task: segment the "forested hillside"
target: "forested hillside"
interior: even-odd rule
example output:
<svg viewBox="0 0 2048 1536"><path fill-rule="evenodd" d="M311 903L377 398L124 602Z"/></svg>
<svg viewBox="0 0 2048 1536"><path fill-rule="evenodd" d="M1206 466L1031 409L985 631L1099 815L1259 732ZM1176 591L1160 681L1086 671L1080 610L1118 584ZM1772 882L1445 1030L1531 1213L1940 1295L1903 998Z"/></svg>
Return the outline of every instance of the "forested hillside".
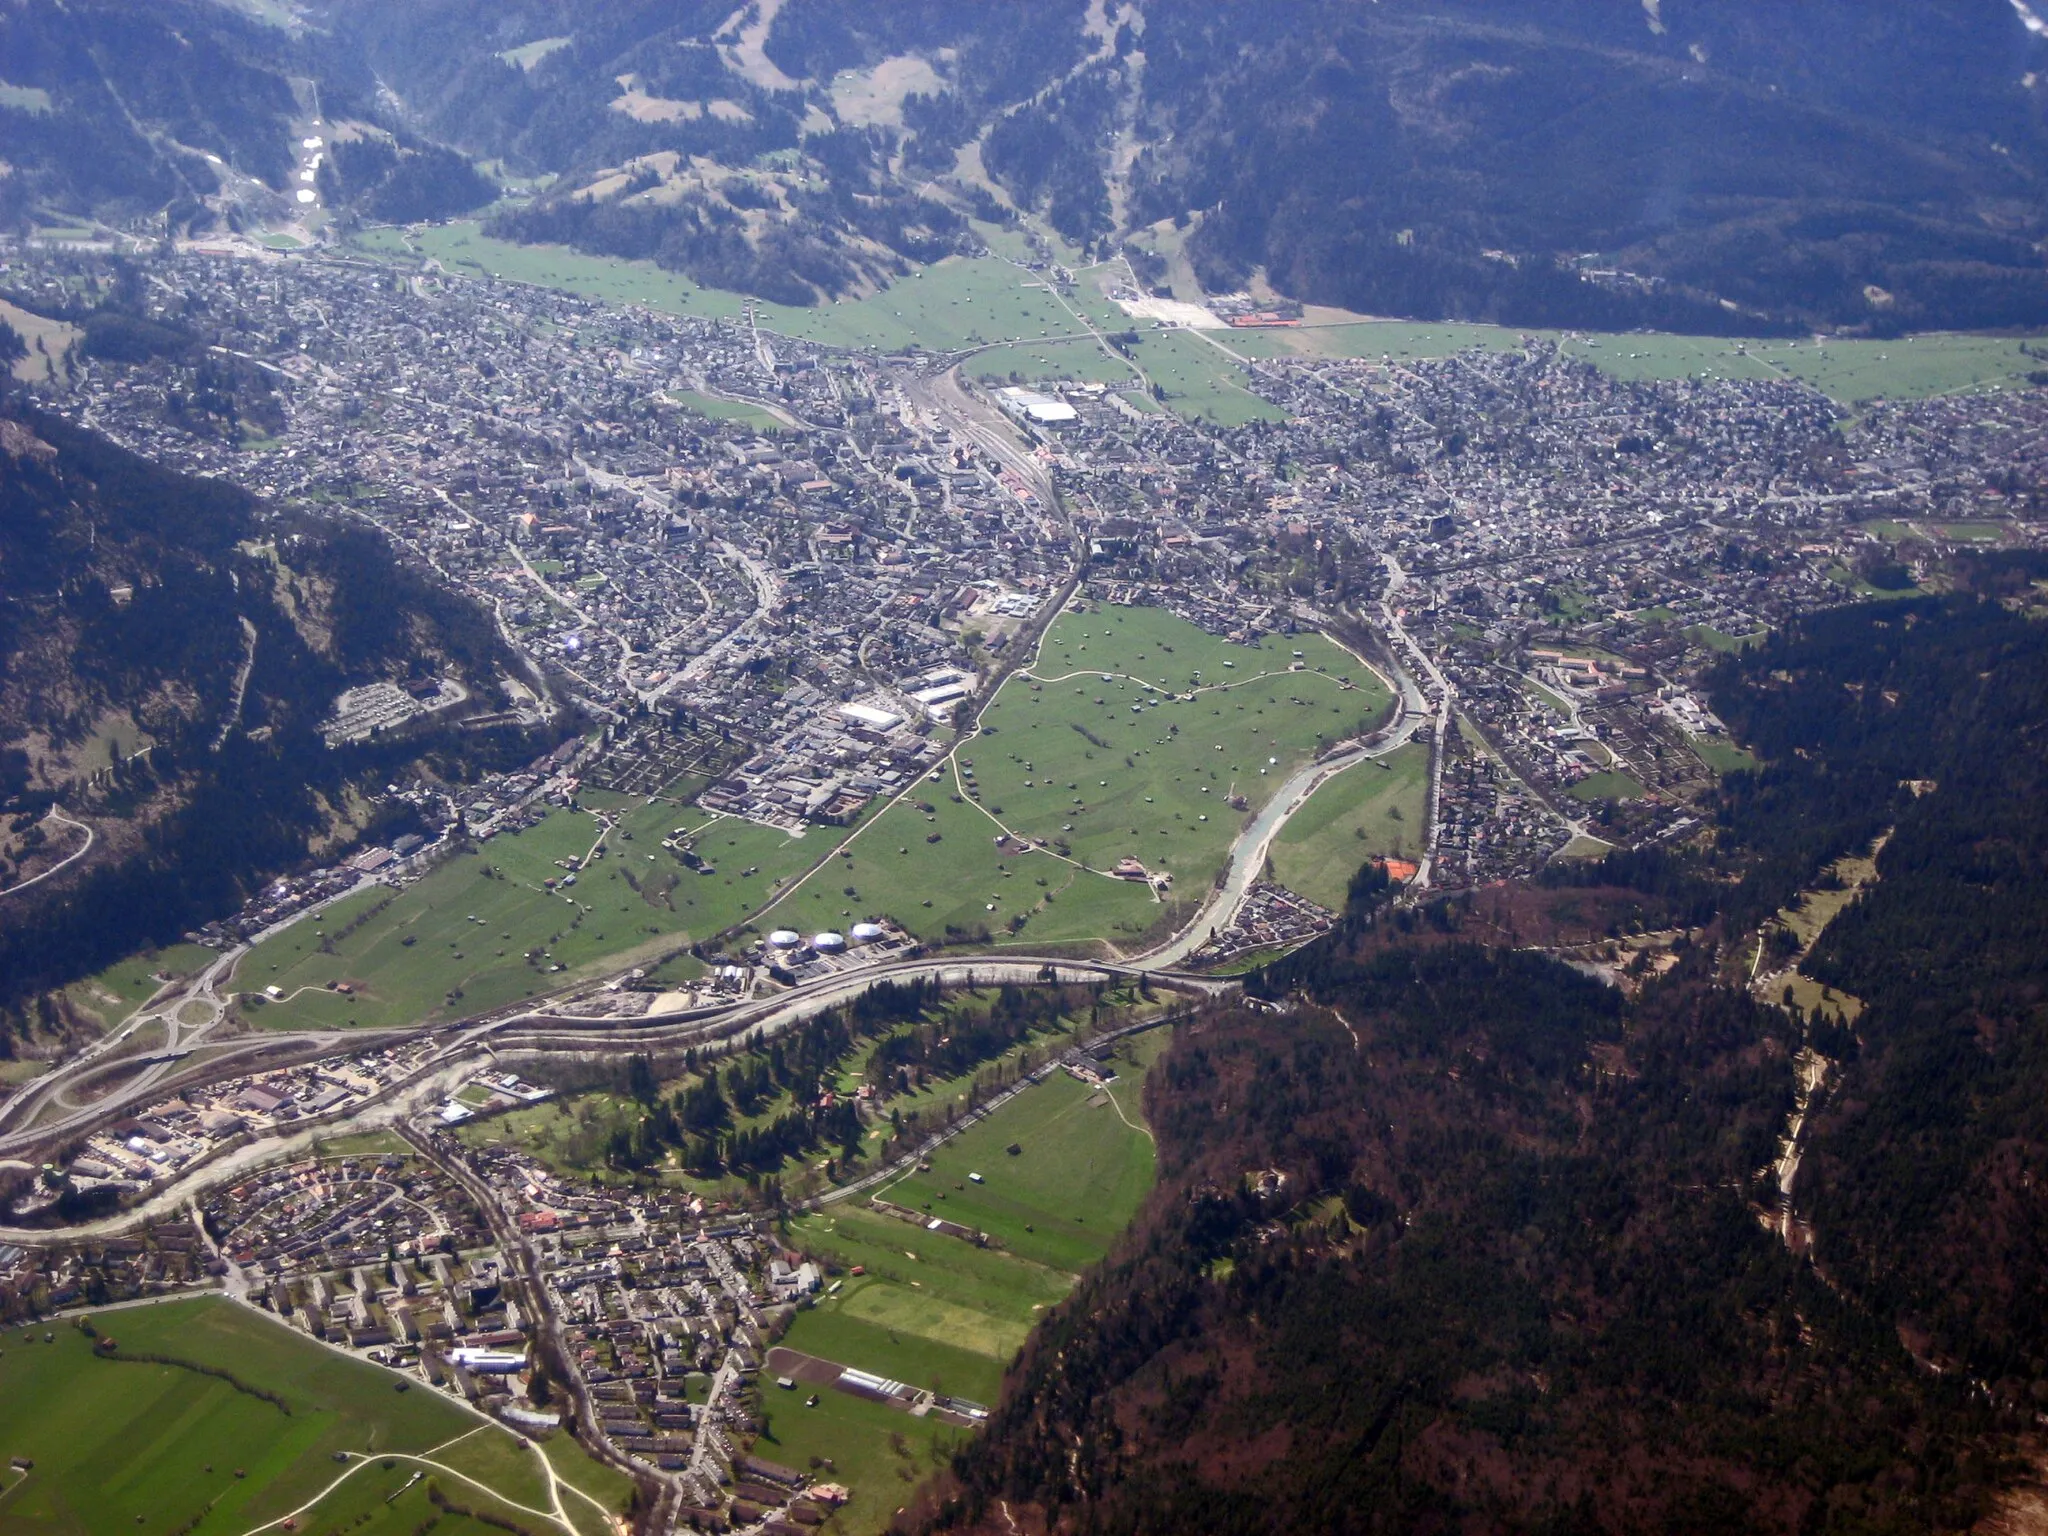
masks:
<svg viewBox="0 0 2048 1536"><path fill-rule="evenodd" d="M402 567L378 534L298 516L264 517L248 495L223 483L174 475L62 421L15 406L0 420L0 720L0 819L10 871L46 833L40 819L52 804L95 829L92 855L46 884L8 896L0 934L0 1007L233 909L261 878L304 862L311 839L353 836L350 786L385 779L427 753L458 774L469 761L516 758L537 744L479 733L404 738L330 750L318 730L340 689L368 681L456 676L485 708L509 662L489 615Z"/></svg>
<svg viewBox="0 0 2048 1536"><path fill-rule="evenodd" d="M2029 1466L2024 1436L2048 1391L2041 1235L2048 1230L2048 1014L2042 982L2048 923L2048 635L1993 604L1957 599L1823 614L1722 671L1716 704L1770 766L1730 780L1711 843L1686 856L1617 858L1537 900L1634 919L1704 921L1667 971L1621 992L1545 958L1507 947L1487 894L1418 911L1393 910L1383 878L1361 877L1340 931L1251 981L1284 1012L1217 1010L1180 1037L1147 1086L1162 1185L1122 1249L1028 1345L986 1438L964 1453L932 1519L943 1526L1122 1531L1944 1530L1970 1527ZM1756 921L1839 853L1890 827L1877 882L1827 933L1809 969L1866 1006L1850 1026L1751 996L1743 983ZM1804 1050L1828 1059L1788 1223L1780 1207L1777 1160Z"/></svg>
<svg viewBox="0 0 2048 1536"><path fill-rule="evenodd" d="M1284 293L1372 312L1687 330L2024 324L2048 318L2048 279L2030 253L2044 220L2043 54L2005 0L1956 0L1906 7L1820 3L1797 8L1691 3L1420 0L1377 6L1326 3L1256 9L1164 0L1147 8L1142 73L1147 147L1132 174L1133 223L1205 212L1191 249L1210 286L1228 289L1261 265Z"/></svg>
<svg viewBox="0 0 2048 1536"><path fill-rule="evenodd" d="M915 265L976 246L969 219L1029 210L1098 258L1129 244L1148 283L1177 244L1211 292L1265 280L1289 297L1376 313L1540 324L1744 333L2005 326L2048 323L2048 281L2036 249L2048 230L2048 47L2008 0L1938 0L1912 6L1639 0L1306 0L1281 7L1157 0L1097 12L1075 0L1030 6L794 0L761 10L708 0L576 6L557 0L300 0L273 25L207 0L148 7L28 0L0 14L0 121L9 144L0 219L63 211L202 227L221 214L287 212L297 122L346 125L321 172L322 207L389 222L444 217L490 204L499 187L474 161L538 182L537 194L499 210L495 234L656 261L706 283L800 304L889 283Z"/></svg>

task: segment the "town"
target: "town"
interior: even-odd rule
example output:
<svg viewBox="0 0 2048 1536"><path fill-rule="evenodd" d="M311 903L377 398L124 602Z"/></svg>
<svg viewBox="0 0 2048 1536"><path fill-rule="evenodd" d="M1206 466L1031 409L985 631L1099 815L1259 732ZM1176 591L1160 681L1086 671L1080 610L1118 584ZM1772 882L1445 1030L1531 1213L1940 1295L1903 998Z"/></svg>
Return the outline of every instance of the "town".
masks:
<svg viewBox="0 0 2048 1536"><path fill-rule="evenodd" d="M1706 669L1801 613L1921 584L1958 548L2039 546L2023 494L2048 464L2048 392L1998 391L1869 405L1852 417L1796 378L1623 381L1545 336L1439 358L1231 357L1270 417L1224 427L1090 378L976 383L957 354L860 352L493 280L343 254L276 254L132 256L148 315L209 344L131 364L65 352L40 403L161 462L244 486L267 505L376 529L417 572L481 605L518 664L484 690L448 678L363 681L338 694L322 734L333 749L401 732L557 725L559 745L463 782L403 774L378 799L420 829L320 857L186 935L208 959L163 975L97 1050L0 1096L0 1155L34 1154L0 1248L0 1319L12 1324L129 1301L214 1291L530 1436L565 1430L679 1521L707 1528L815 1525L852 1495L830 1465L783 1466L757 1443L771 1416L832 1390L971 1434L988 1411L975 1397L779 1347L789 1323L859 1273L803 1239L791 1217L905 1177L997 1103L1061 1077L1091 1105L1116 1105L1101 1057L1018 1030L966 1061L949 1014L879 1081L789 1072L766 1177L673 1120L728 1058L752 1062L892 985L1099 989L1151 1029L1170 1014L1151 989L1195 999L1338 924L1348 872L1368 863L1410 893L1456 891L1697 833L1701 794L1748 762L1707 703ZM600 1093L539 1068L665 1053L673 1097L641 1097L588 1179L493 1129ZM476 902L386 944L429 1008L377 996L338 954L462 860L533 906ZM1387 825L1333 841L1339 877L1300 891L1283 879L1288 819L1383 772ZM1183 811L1149 813L1194 702L1258 684L1274 713L1317 711L1316 728L1221 722ZM0 257L9 302L66 313L125 279L97 255L26 243ZM1076 680L1074 715L1045 733L1097 765L1070 783L990 722ZM1203 865L1080 846L1094 789L1142 836L1216 840ZM1053 901L1125 901L1139 916L1084 943L1033 939ZM1002 1244L925 1203L861 1202L925 1243ZM993 783L1063 790L1043 831L1010 826ZM938 1075L956 1090L943 1119L905 1126L889 1104ZM854 876L877 842L936 871L927 885ZM1188 678L1164 678L1167 633L1218 646ZM625 885L633 927L602 928L596 890ZM923 912L937 895L988 920L970 929ZM499 971L460 970L471 935Z"/></svg>

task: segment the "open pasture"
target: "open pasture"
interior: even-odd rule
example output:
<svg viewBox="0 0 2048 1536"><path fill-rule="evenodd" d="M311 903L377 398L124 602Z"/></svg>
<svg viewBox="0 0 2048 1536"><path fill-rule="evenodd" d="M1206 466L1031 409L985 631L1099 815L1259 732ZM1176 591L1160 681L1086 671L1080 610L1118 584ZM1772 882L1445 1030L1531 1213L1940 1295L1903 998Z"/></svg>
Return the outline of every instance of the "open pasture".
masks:
<svg viewBox="0 0 2048 1536"><path fill-rule="evenodd" d="M597 841L601 827L593 815L560 809L529 829L492 839L476 852L457 854L402 893L372 885L256 946L237 966L236 987L246 994L275 986L286 996L252 1011L257 1022L270 1027L403 1025L490 1009L684 942L708 937L742 921L772 895L776 880L799 872L832 846L824 833L794 840L778 830L658 803L628 809L607 839L604 855L576 872L576 885L549 891L542 882L570 874L557 860L581 860ZM714 872L692 871L660 843L677 826L700 828L695 849ZM353 996L326 989L329 981L349 983Z"/></svg>
<svg viewBox="0 0 2048 1536"><path fill-rule="evenodd" d="M1147 378L1163 393L1163 404L1184 416L1224 427L1242 426L1254 421L1279 421L1286 413L1247 386L1244 365L1201 336L1184 330L1142 331L1134 353Z"/></svg>
<svg viewBox="0 0 2048 1536"><path fill-rule="evenodd" d="M424 1480L400 1493L415 1471L429 1471L452 1501L556 1533L538 1453L422 1386L327 1350L269 1319L217 1298L105 1311L95 1321L100 1334L117 1340L112 1359L94 1358L93 1341L68 1321L0 1333L0 1455L33 1461L26 1475L9 1473L0 1500L0 1528L27 1536L89 1536L113 1531L239 1533L312 1504L305 1518L377 1536L403 1536L432 1515ZM570 1446L585 1485L616 1510L625 1481L588 1462ZM578 1532L602 1532L603 1513L573 1498ZM435 1530L483 1535L492 1527L449 1515ZM367 1451L393 1458L365 1466L344 1454ZM351 1465L362 1467L332 1492L319 1497ZM120 1358L155 1353L189 1365ZM189 1368L191 1364L228 1372L234 1381ZM441 1465L436 1470L404 1458L422 1456Z"/></svg>
<svg viewBox="0 0 2048 1536"><path fill-rule="evenodd" d="M844 1484L853 1496L821 1529L830 1536L876 1536L889 1529L897 1511L909 1506L914 1489L946 1464L952 1449L970 1433L930 1417L918 1418L887 1406L830 1389L820 1390L816 1407L804 1406L811 1389L783 1392L770 1388L764 1398L767 1426L755 1444L753 1454Z"/></svg>
<svg viewBox="0 0 2048 1536"><path fill-rule="evenodd" d="M1049 628L1033 668L1010 678L981 716L980 729L938 771L883 813L773 912L796 927L852 915L889 915L923 938L962 938L981 931L1022 945L1106 940L1120 946L1198 907L1248 816L1323 745L1369 729L1391 701L1386 687L1366 665L1321 635L1268 636L1256 647L1232 645L1163 610L1105 607L1095 612L1061 614ZM1174 880L1169 898L1157 901L1143 883L1110 875L1126 855ZM1249 809L1233 810L1230 796L1241 796Z"/></svg>
<svg viewBox="0 0 2048 1536"><path fill-rule="evenodd" d="M840 1266L839 1290L798 1315L785 1341L791 1348L992 1404L1009 1360L1039 1319L1070 1290L1081 1272L1102 1257L1135 1215L1154 1182L1154 1151L1141 1109L1142 1079L1170 1041L1164 1028L1125 1041L1114 1065L1120 1079L1104 1093L1061 1073L1031 1088L930 1156L930 1171L913 1173L878 1192L887 1201L988 1232L998 1246L984 1247L851 1202L800 1218L792 1229L799 1246Z"/></svg>
<svg viewBox="0 0 2048 1536"><path fill-rule="evenodd" d="M1272 330L1235 330L1209 333L1235 353L1248 358L1385 357L1397 362L1446 357L1473 346L1496 351L1519 347L1525 337L1561 341L1565 350L1621 380L1650 381L1713 377L1739 380L1800 379L1847 407L1878 399L1909 400L1984 387L2014 387L2042 365L2023 350L2029 337L1939 332L1891 339L1784 339L1699 337L1652 333L1585 333L1461 323L1365 320L1347 323Z"/></svg>
<svg viewBox="0 0 2048 1536"><path fill-rule="evenodd" d="M1060 1072L933 1153L930 1173L916 1172L880 1191L883 1198L989 1233L1009 1254L1074 1274L1101 1258L1134 1215L1154 1180L1156 1157L1139 1102L1144 1073L1169 1038L1166 1029L1138 1036L1130 1045L1136 1060L1115 1065L1120 1080L1101 1090Z"/></svg>
<svg viewBox="0 0 2048 1536"><path fill-rule="evenodd" d="M1412 743L1346 770L1323 784L1285 826L1270 849L1274 878L1294 892L1341 912L1352 878L1367 859L1382 855L1413 857L1426 841L1429 747L1422 743Z"/></svg>

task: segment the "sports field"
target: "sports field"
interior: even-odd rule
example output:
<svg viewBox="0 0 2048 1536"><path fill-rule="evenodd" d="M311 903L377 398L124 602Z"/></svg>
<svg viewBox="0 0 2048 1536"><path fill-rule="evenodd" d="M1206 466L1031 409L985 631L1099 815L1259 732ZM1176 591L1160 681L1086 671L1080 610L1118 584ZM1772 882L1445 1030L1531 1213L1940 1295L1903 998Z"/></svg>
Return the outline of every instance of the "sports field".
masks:
<svg viewBox="0 0 2048 1536"><path fill-rule="evenodd" d="M1154 1149L1140 1105L1143 1078L1170 1040L1162 1028L1125 1041L1115 1083L1101 1092L1061 1072L1030 1089L930 1156L930 1172L912 1173L877 1192L890 1203L987 1232L997 1245L986 1248L850 1202L797 1220L792 1231L802 1247L839 1265L841 1290L799 1314L784 1342L796 1349L986 1403L994 1403L1005 1367L1043 1313L1066 1295L1082 1271L1101 1258L1135 1215L1154 1180Z"/></svg>
<svg viewBox="0 0 2048 1536"><path fill-rule="evenodd" d="M235 1303L209 1298L102 1312L95 1327L118 1344L111 1358L94 1358L93 1340L66 1321L0 1334L0 1457L32 1460L31 1471L1 1473L0 1527L14 1536L96 1536L113 1531L239 1533L298 1512L297 1528L405 1536L436 1514L428 1499L429 1480L450 1500L531 1531L598 1536L628 1490L624 1479L586 1459L572 1443L548 1448L604 1508L564 1492L567 1525L555 1517L541 1454L416 1382L402 1392L400 1377L322 1347ZM486 1536L492 1525L443 1513L435 1536ZM187 1364L158 1364L121 1357L157 1353ZM227 1371L233 1382L190 1368L191 1364Z"/></svg>
<svg viewBox="0 0 2048 1536"><path fill-rule="evenodd" d="M695 850L715 871L707 875L687 868L660 843L676 826L706 827L704 814L664 803L625 810L599 859L577 873L575 887L547 891L542 882L569 874L555 861L583 859L598 838L601 825L591 813L558 810L531 828L492 839L475 852L457 855L402 893L370 886L257 946L237 967L235 986L244 995L276 985L285 998L250 1010L253 1021L268 1027L399 1025L480 1012L723 930L769 899L776 879L800 872L832 845L819 830L799 840L753 823L719 819L699 835ZM325 989L329 981L349 983L353 996Z"/></svg>
<svg viewBox="0 0 2048 1536"><path fill-rule="evenodd" d="M1324 784L1288 821L1274 842L1270 855L1275 880L1299 894L1341 912L1351 880L1365 860L1378 855L1411 857L1426 843L1428 745L1415 742L1349 769Z"/></svg>
<svg viewBox="0 0 2048 1536"><path fill-rule="evenodd" d="M986 935L1013 945L1105 941L1122 946L1193 911L1226 860L1243 822L1324 742L1347 739L1372 725L1391 701L1387 688L1363 663L1321 635L1267 636L1258 647L1235 646L1159 609L1104 607L1098 612L1061 614L1051 625L1032 670L1012 676L981 716L981 728L940 771L880 815L843 852L772 910L773 919L801 929L861 915L888 915L924 939ZM1125 855L1174 878L1171 894L1159 901L1143 883L1109 875ZM997 837L1046 841L1044 850ZM1232 794L1243 796L1248 812L1227 805Z"/></svg>
<svg viewBox="0 0 2048 1536"><path fill-rule="evenodd" d="M1647 793L1645 787L1633 776L1625 772L1609 770L1594 773L1572 785L1567 792L1570 797L1584 802L1634 800L1643 798Z"/></svg>
<svg viewBox="0 0 2048 1536"><path fill-rule="evenodd" d="M737 422L764 431L782 430L787 425L767 409L747 402L731 400L690 390L669 390L666 395L672 402L691 412L713 420Z"/></svg>

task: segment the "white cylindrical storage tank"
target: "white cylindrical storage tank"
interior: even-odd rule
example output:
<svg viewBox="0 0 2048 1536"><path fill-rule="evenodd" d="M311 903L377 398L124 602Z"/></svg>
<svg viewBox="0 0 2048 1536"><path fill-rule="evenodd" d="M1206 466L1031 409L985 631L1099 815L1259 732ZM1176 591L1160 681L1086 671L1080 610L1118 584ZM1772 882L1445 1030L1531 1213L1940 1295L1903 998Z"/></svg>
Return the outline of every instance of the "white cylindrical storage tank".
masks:
<svg viewBox="0 0 2048 1536"><path fill-rule="evenodd" d="M853 941L859 943L868 943L876 941L884 937L885 931L881 925L871 922L861 922L851 926L850 936Z"/></svg>
<svg viewBox="0 0 2048 1536"><path fill-rule="evenodd" d="M844 936L836 932L827 931L816 934L811 941L812 949L822 953L844 951L847 942Z"/></svg>
<svg viewBox="0 0 2048 1536"><path fill-rule="evenodd" d="M796 931L787 929L778 929L767 935L767 942L770 947L778 949L791 949L797 947L802 941L801 935Z"/></svg>

